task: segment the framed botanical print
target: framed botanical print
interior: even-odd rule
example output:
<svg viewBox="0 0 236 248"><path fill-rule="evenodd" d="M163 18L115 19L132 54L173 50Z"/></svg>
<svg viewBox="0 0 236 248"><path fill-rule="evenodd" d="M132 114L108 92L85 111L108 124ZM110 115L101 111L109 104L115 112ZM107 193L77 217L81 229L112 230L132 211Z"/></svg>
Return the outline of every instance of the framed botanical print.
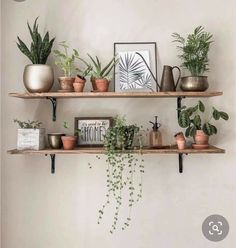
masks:
<svg viewBox="0 0 236 248"><path fill-rule="evenodd" d="M122 42L118 43L114 43L114 55L116 55L118 59L118 63L115 67L114 73L115 85L115 92L156 92L157 88L155 79L157 79L157 47L156 42L145 42L125 43Z"/></svg>
<svg viewBox="0 0 236 248"><path fill-rule="evenodd" d="M113 118L111 117L76 117L75 120L75 124L74 129L75 127L75 132L76 134L76 130L80 129L79 136L77 142L77 146L82 146L86 147L87 146L92 147L103 146L104 139L104 135L105 135L109 127L111 127L113 123Z"/></svg>

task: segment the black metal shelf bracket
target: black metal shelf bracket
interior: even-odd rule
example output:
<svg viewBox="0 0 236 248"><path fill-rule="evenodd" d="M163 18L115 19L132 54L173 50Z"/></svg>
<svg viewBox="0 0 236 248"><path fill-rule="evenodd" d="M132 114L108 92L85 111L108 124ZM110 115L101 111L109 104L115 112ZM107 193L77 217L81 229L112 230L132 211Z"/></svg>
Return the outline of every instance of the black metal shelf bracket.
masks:
<svg viewBox="0 0 236 248"><path fill-rule="evenodd" d="M52 116L52 120L55 121L56 121L56 115L57 103L57 99L54 97L46 97L46 99L50 100L52 104L52 111L53 109Z"/></svg>
<svg viewBox="0 0 236 248"><path fill-rule="evenodd" d="M50 155L51 163L51 174L55 174L55 164L56 154L49 154ZM46 155L44 156L48 156L48 154L44 154Z"/></svg>
<svg viewBox="0 0 236 248"><path fill-rule="evenodd" d="M51 160L51 173L54 174L55 174L55 161L56 155L54 154L50 154Z"/></svg>
<svg viewBox="0 0 236 248"><path fill-rule="evenodd" d="M182 101L184 97L185 99L184 95L183 97L178 97L177 100L177 118L179 119L180 114L182 105ZM185 154L178 154L179 168L179 173L183 173L183 155Z"/></svg>

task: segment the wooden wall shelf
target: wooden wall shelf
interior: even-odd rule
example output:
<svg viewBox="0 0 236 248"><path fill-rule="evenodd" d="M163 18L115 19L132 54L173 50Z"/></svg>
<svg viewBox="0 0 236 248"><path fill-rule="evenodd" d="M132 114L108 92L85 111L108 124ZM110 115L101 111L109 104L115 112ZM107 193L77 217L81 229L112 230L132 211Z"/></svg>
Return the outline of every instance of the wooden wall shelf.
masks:
<svg viewBox="0 0 236 248"><path fill-rule="evenodd" d="M219 96L223 95L223 92L217 91L195 92L186 92L178 91L176 92L141 92L137 93L125 92L120 93L118 92L84 92L78 93L74 92L64 93L59 92L37 93L9 93L9 96L24 99L46 99L51 101L52 105L52 117L53 121L56 121L57 99L84 98L89 98L87 99L96 98L160 98L177 98L177 114L179 117L180 110L182 105L181 103L183 98L202 98ZM198 150L192 149L185 149L180 151L176 148L171 147L167 149L160 149L156 150L152 149L143 149L143 154L178 154L179 166L179 172L182 173L183 171L183 154L191 154L224 153L224 150L216 147L211 146L207 149ZM52 173L56 172L55 171L55 158L56 154L101 154L105 153L104 149L100 148L90 148L92 149L85 148L81 149L68 151L62 150L53 150L47 149L39 151L31 151L27 150L25 151L11 150L7 153L14 154L39 154L50 155L51 159L52 169ZM139 151L135 149L134 153L139 153Z"/></svg>
<svg viewBox="0 0 236 248"><path fill-rule="evenodd" d="M57 92L39 93L9 93L9 97L14 97L26 99L36 99L52 97L53 98L168 98L173 97L171 98L184 97L208 97L219 96L223 94L224 93L216 91L196 92L186 92L178 91L176 92L140 92L136 93L122 92L123 93L115 92L99 92L95 93L91 92L84 92L78 93L74 92L64 93Z"/></svg>
<svg viewBox="0 0 236 248"><path fill-rule="evenodd" d="M96 148L79 148L72 150L66 150L60 149L58 150L54 149L34 150L19 150L15 149L11 150L8 151L9 154L32 154L30 155L39 154L45 155L56 154L65 154L63 155L70 154L102 154L106 153L104 148L98 148L100 147ZM223 149L218 148L214 146L210 146L209 148L205 149L194 149L190 148L182 150L179 150L176 146L168 148L162 149L154 149L146 148L142 149L142 153L145 154L196 154L217 153L225 153L225 150ZM140 153L139 149L131 151L134 153Z"/></svg>

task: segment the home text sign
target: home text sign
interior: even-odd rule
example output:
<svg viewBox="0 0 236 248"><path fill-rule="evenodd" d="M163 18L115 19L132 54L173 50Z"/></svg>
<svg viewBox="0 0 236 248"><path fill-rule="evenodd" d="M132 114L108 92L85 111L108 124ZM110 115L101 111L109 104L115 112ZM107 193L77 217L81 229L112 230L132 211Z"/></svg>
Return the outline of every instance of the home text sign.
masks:
<svg viewBox="0 0 236 248"><path fill-rule="evenodd" d="M82 118L77 117L79 118L75 118L75 133L78 129L80 130L79 137L77 143L78 146L103 146L104 136L106 133L109 127L111 127L112 123L112 118L110 117L105 117L89 118L91 117L85 118L86 117Z"/></svg>

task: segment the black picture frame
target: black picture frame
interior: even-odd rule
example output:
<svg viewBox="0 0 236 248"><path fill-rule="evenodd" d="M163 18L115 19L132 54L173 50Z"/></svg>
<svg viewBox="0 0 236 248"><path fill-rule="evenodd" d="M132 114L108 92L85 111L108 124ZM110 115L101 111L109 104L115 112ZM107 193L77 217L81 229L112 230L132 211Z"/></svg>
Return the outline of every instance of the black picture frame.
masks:
<svg viewBox="0 0 236 248"><path fill-rule="evenodd" d="M112 127L114 124L114 118L112 117L75 117L74 120L74 132L76 135L78 128L82 130L81 131L81 132L78 136L76 144L77 147L103 147L103 141L102 137L105 133L104 128L106 129ZM102 128L104 129L102 130L93 130L92 128L98 124L103 120L107 122L108 126ZM81 129L82 124L78 122L83 122L83 126L87 122L90 127L87 126L87 130L86 131L86 126ZM93 124L92 120L93 121L95 122Z"/></svg>
<svg viewBox="0 0 236 248"><path fill-rule="evenodd" d="M155 64L154 65L153 67L152 65L149 71L151 75L152 80L153 90L150 90L151 91L157 92L158 90L158 79L157 60L157 43L153 41L149 41L151 42L115 42L114 45L114 56L118 55L117 54L117 46L122 46L122 45L126 46L147 45L153 45L154 57L154 61L151 62ZM117 66L119 65L116 65L114 69L114 75L113 73L114 79L114 91L117 92L123 92L121 91L123 90L119 91L117 85L121 83L119 82L117 82L116 73L117 75ZM124 90L124 92L135 92L137 91L129 90ZM149 90L145 90L148 91L150 91ZM142 89L141 92L143 91ZM153 70L154 68L154 72Z"/></svg>

